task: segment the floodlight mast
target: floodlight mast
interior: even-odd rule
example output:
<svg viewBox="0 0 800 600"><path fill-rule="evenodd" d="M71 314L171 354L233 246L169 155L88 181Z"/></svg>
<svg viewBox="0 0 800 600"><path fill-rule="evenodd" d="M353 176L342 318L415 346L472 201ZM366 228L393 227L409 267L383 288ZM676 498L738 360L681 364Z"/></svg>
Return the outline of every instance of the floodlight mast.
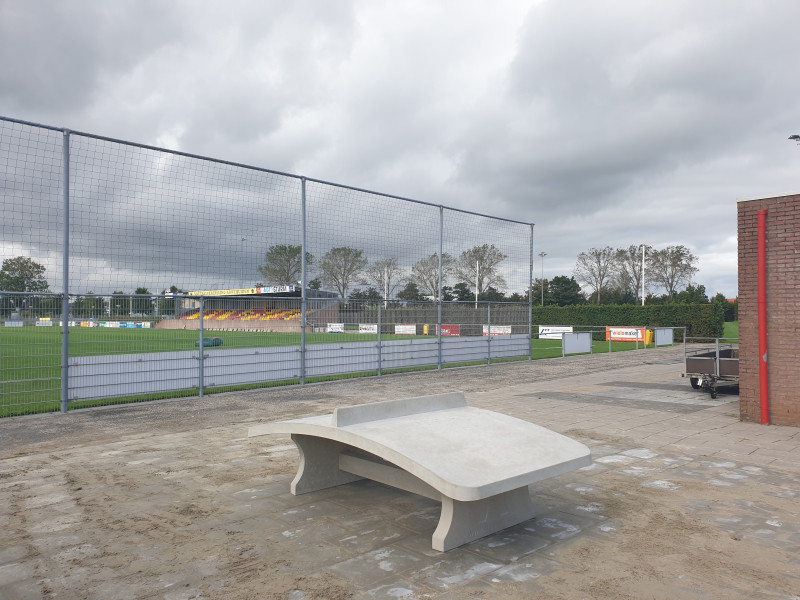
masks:
<svg viewBox="0 0 800 600"><path fill-rule="evenodd" d="M548 255L547 254L546 252L540 252L539 255L541 258L542 269L541 270L541 279L540 283L541 291L541 305L543 308L544 292L544 284L543 267L543 263L544 257Z"/></svg>

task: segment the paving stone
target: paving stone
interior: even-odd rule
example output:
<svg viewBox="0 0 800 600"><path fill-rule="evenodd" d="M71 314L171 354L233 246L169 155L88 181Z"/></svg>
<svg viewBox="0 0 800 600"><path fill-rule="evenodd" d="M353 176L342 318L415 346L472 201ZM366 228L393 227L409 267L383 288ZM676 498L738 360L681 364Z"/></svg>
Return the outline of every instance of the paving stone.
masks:
<svg viewBox="0 0 800 600"><path fill-rule="evenodd" d="M0 420L0 434L21 449L31 442L30 455L2 461L5 478L0 484L0 527L4 531L31 530L30 544L0 548L0 599L44 598L45 594L65 598L76 581L99 581L92 598L158 597L181 600L213 592L224 595L225 552L237 556L240 581L282 556L287 564L271 565L283 573L328 571L352 586L355 598L434 598L441 600L502 597L505 589L534 598L543 580L577 564L557 561L568 550L584 544L625 544L625 513L606 515L606 506L615 506L607 483L627 478L666 509L679 511L719 533L763 549L783 548L792 559L773 570L789 582L800 567L800 523L795 512L780 509L800 497L798 448L800 437L795 430L738 422L734 396L716 401L694 392L682 378L658 379L646 364L622 372L606 364L586 377L570 371L585 363L573 361L569 369L554 363L536 363L536 379L513 368L481 371L474 385L467 377L430 374L278 390L225 396L248 407L240 413L220 411L221 396L191 402L194 407L206 406L203 436L225 438L208 458L168 450L174 442L195 447L197 430L175 431L167 427L171 418L185 428L188 402L126 408L122 411L71 413L64 417L28 420L34 427L25 431L8 420ZM242 437L246 424L266 419L281 403L272 399L314 397L308 411L329 412L329 405L354 403L354 398L394 398L401 389L449 390L455 380L466 385L470 404L502 411L544 425L588 444L596 461L590 466L530 487L538 517L444 554L431 549L431 537L441 512L437 502L364 480L302 496L289 494L293 472L237 481L235 474L257 460L296 460L296 446L278 437L269 444L257 444ZM74 464L89 467L98 461L120 464L150 481L126 492L127 507L141 515L172 516L187 483L219 498L221 512L194 516L172 530L173 540L157 531L131 532L109 543L107 557L119 563L115 570L97 565L97 547L82 537L92 510L73 505L60 466ZM751 589L722 587L702 579L681 575L664 583L664 597L699 596L734 598L793 598L768 589L756 597ZM219 553L185 563L180 573L172 573L160 563L194 536L205 536ZM36 521L23 525L8 507L21 492ZM68 433L73 425L101 436L83 448L70 446ZM124 575L137 572L154 573L155 588L138 589ZM206 481L198 471L209 457L228 478ZM59 458L57 470L37 448L46 443ZM725 489L736 493L735 499L723 503L709 494ZM108 435L121 431L141 439L109 440ZM288 593L291 600L302 600L307 594L299 588ZM130 414L149 425L138 433ZM98 492L117 481L97 481Z"/></svg>
<svg viewBox="0 0 800 600"><path fill-rule="evenodd" d="M378 583L390 576L396 576L414 567L419 568L424 558L407 551L399 546L387 546L357 556L342 562L329 566L329 570L353 582L363 588L371 588L378 587Z"/></svg>
<svg viewBox="0 0 800 600"><path fill-rule="evenodd" d="M496 571L502 567L503 563L492 561L480 556L465 551L452 556L448 553L433 563L415 570L413 579L437 590L446 590L463 586Z"/></svg>

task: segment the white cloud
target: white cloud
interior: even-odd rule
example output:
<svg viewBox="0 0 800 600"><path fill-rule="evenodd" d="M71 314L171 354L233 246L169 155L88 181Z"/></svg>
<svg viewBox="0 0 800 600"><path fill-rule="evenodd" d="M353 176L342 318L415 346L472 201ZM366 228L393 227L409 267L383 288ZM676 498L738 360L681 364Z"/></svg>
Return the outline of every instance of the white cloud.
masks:
<svg viewBox="0 0 800 600"><path fill-rule="evenodd" d="M736 290L736 200L794 193L800 149L785 139L799 130L800 56L796 50L796 23L800 22L800 5L792 0L644 3L565 0L477 2L301 1L172 2L120 0L114 2L30 0L0 3L0 54L16 58L0 63L0 111L2 115L152 144L536 223L536 251L546 251L545 276L570 274L577 254L593 246L684 244L701 256L698 282L733 297Z"/></svg>

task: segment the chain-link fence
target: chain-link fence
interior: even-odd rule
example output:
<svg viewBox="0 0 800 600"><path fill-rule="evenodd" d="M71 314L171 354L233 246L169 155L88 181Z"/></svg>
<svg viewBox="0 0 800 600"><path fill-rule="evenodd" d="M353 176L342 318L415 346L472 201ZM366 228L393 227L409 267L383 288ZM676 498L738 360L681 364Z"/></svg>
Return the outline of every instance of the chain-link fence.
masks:
<svg viewBox="0 0 800 600"><path fill-rule="evenodd" d="M0 183L3 212L0 246L0 414L14 414L278 384L531 357L531 298L533 225L253 167L0 117Z"/></svg>

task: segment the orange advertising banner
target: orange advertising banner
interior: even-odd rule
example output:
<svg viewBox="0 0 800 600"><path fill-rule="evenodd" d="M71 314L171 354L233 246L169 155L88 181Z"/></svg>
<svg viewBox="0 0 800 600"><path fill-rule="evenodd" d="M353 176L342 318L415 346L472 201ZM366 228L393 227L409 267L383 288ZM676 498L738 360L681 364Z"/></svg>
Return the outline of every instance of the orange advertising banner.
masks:
<svg viewBox="0 0 800 600"><path fill-rule="evenodd" d="M615 341L644 342L646 328L632 327L606 327L606 341Z"/></svg>

